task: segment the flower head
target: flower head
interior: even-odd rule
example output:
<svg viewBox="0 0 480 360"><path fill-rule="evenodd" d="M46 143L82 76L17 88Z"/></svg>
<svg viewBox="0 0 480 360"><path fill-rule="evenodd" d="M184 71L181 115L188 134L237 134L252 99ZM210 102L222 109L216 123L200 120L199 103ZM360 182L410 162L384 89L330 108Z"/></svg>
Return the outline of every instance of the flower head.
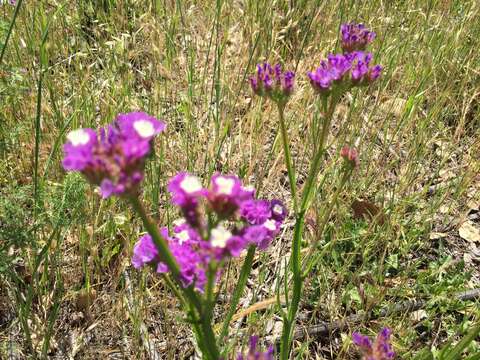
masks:
<svg viewBox="0 0 480 360"><path fill-rule="evenodd" d="M255 76L251 76L249 80L254 93L260 96L266 96L277 102L285 103L292 92L294 88L295 74L291 71L283 71L281 65L277 64L272 67L269 63L265 62L265 63L257 65L257 72Z"/></svg>
<svg viewBox="0 0 480 360"><path fill-rule="evenodd" d="M348 58L343 55L336 55L330 54L326 60L322 60L319 67L313 72L308 72L308 76L311 84L315 90L321 94L330 94L334 85L340 85L352 67L352 63L349 58Z"/></svg>
<svg viewBox="0 0 480 360"><path fill-rule="evenodd" d="M150 235L143 235L135 245L133 251L132 264L136 269L140 268L153 261L158 255L158 251Z"/></svg>
<svg viewBox="0 0 480 360"><path fill-rule="evenodd" d="M87 128L74 130L67 135L67 141L64 146L64 153L63 166L65 170L81 172L91 183L100 186L100 190L104 198L114 195L130 195L138 192L138 187L144 176L143 174L145 161L151 150L151 142L154 136L165 130L165 123L141 112L125 114L120 114L114 122L96 132L92 129Z"/></svg>
<svg viewBox="0 0 480 360"><path fill-rule="evenodd" d="M353 85L367 85L373 82L379 78L383 69L381 65L372 65L371 62L374 56L370 53L366 53L361 51L357 51L346 55L349 59L350 57L352 63L351 78Z"/></svg>
<svg viewBox="0 0 480 360"><path fill-rule="evenodd" d="M319 67L315 71L307 73L311 84L316 92L324 96L328 96L333 93L341 94L344 91L354 86L367 85L378 79L381 74L382 68L380 65L371 65L373 57L371 53L366 53L359 51L345 54L329 54L326 60L322 60Z"/></svg>
<svg viewBox="0 0 480 360"><path fill-rule="evenodd" d="M346 146L345 146L340 150L340 155L345 161L349 166L353 168L358 167L359 163L358 153L356 149Z"/></svg>
<svg viewBox="0 0 480 360"><path fill-rule="evenodd" d="M180 172L169 181L167 188L172 196L172 204L179 206L186 220L191 226L196 227L200 226L200 215L198 211L199 199L207 194L207 190L202 186L201 181L197 177L186 172Z"/></svg>
<svg viewBox="0 0 480 360"><path fill-rule="evenodd" d="M130 112L132 113L120 114L117 117L116 122L118 126L124 134L128 135L129 138L137 138L140 140L151 140L152 138L165 130L166 126L164 122L159 121L155 118L143 112Z"/></svg>
<svg viewBox="0 0 480 360"><path fill-rule="evenodd" d="M357 50L364 50L370 42L371 43L375 38L376 33L367 29L364 24L351 23L341 24L341 33L342 49L346 52L351 52Z"/></svg>
<svg viewBox="0 0 480 360"><path fill-rule="evenodd" d="M211 181L211 185L207 197L210 206L219 217L224 219L233 215L244 201L249 200L253 198L253 192L249 189L243 187L239 178L234 175L213 174Z"/></svg>
<svg viewBox="0 0 480 360"><path fill-rule="evenodd" d="M268 346L270 347L266 350L268 351L263 352L258 349L257 349L259 337L257 336L254 336L250 337L248 354L242 355L244 354L239 354L237 358L237 360L274 360L274 351L273 346Z"/></svg>
<svg viewBox="0 0 480 360"><path fill-rule="evenodd" d="M240 213L241 217L251 224L262 224L268 219L272 217L272 213L271 206L270 202L266 200L256 200L252 199L252 200L243 201L240 207Z"/></svg>
<svg viewBox="0 0 480 360"><path fill-rule="evenodd" d="M381 331L377 336L373 343L370 338L357 332L352 333L352 337L354 344L358 346L360 351L363 356L363 360L389 360L395 358L395 353L390 342L391 330L385 327Z"/></svg>
<svg viewBox="0 0 480 360"><path fill-rule="evenodd" d="M186 287L193 286L199 291L203 291L207 278L207 271L212 268L218 279L224 261L232 257L237 257L248 247L252 245L262 250L268 246L278 233L286 214L286 209L279 200L254 200L254 189L243 186L242 181L235 175L213 174L209 188L203 187L199 178L186 172L180 172L169 180L168 189L172 196L172 203L178 206L184 218L174 221L172 235L167 228L161 228L161 235L167 241L169 248L179 267L181 284ZM162 273L169 271L168 267L157 258L158 253L149 236L144 236L135 244L132 264L137 268L147 265L156 266L156 271Z"/></svg>
<svg viewBox="0 0 480 360"><path fill-rule="evenodd" d="M283 222L287 215L287 210L283 203L279 200L278 199L274 199L270 201L270 206L272 215L272 219L279 222Z"/></svg>

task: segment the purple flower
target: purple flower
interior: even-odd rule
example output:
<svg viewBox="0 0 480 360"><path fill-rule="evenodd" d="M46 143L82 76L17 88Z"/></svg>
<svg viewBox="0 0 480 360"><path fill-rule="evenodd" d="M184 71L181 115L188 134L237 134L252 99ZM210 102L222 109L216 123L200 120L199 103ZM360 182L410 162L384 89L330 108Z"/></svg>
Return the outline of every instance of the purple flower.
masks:
<svg viewBox="0 0 480 360"><path fill-rule="evenodd" d="M330 54L326 60L322 60L319 67L313 72L308 72L307 74L314 89L319 93L327 95L331 92L333 85L340 84L346 75L350 70L352 66L352 61L348 57L339 54L337 55Z"/></svg>
<svg viewBox="0 0 480 360"><path fill-rule="evenodd" d="M70 132L67 136L67 141L64 146L65 156L62 163L65 170L70 171L81 171L89 166L93 166L93 150L98 143L97 136L94 130L89 128L79 129Z"/></svg>
<svg viewBox="0 0 480 360"><path fill-rule="evenodd" d="M240 213L241 217L251 224L263 224L267 219L271 218L272 214L270 202L266 200L249 200L241 203L240 208Z"/></svg>
<svg viewBox="0 0 480 360"><path fill-rule="evenodd" d="M271 200L270 204L272 216L272 219L277 221L279 222L283 222L287 215L287 210L283 203L279 200L275 199Z"/></svg>
<svg viewBox="0 0 480 360"><path fill-rule="evenodd" d="M246 241L244 237L238 236L233 236L228 239L226 246L226 248L229 252L229 254L233 257L238 257L245 248L249 245Z"/></svg>
<svg viewBox="0 0 480 360"><path fill-rule="evenodd" d="M153 261L158 255L158 251L150 235L146 234L146 235L142 236L134 246L132 260L132 264L136 269L140 268Z"/></svg>
<svg viewBox="0 0 480 360"><path fill-rule="evenodd" d="M179 267L180 271L180 279L182 286L187 287L193 284L198 291L203 291L206 280L206 269L210 260L210 256L204 253L199 245L201 238L199 234L186 223L175 227L174 236L169 236L167 227L161 229L162 236L168 241L169 248ZM161 273L165 273L169 271L168 267L159 261L157 268L157 272Z"/></svg>
<svg viewBox="0 0 480 360"><path fill-rule="evenodd" d="M180 172L170 180L167 187L172 196L172 203L181 207L189 206L192 203L198 203L198 198L205 194L205 190L202 185L200 181L197 177L186 172Z"/></svg>
<svg viewBox="0 0 480 360"><path fill-rule="evenodd" d="M199 178L185 172L180 172L169 181L168 189L172 196L172 203L180 208L184 218L174 221L171 236L165 227L160 230L163 238L167 241L169 248L179 267L180 272L179 279L183 287L193 286L197 290L202 292L207 280L207 269L214 269L216 278L220 276L223 263L230 258L239 256L248 246L255 245L261 250L266 248L278 233L286 214L286 209L280 201L254 200L254 189L243 186L238 176L217 174L213 175L209 189L204 189ZM164 273L169 271L168 267L157 258L157 253L143 237L135 247L133 262L136 267L142 266L146 263L157 265L157 272ZM105 180L102 184L102 191L109 194L116 185Z"/></svg>
<svg viewBox="0 0 480 360"><path fill-rule="evenodd" d="M353 86L368 85L380 77L382 69L380 65L371 65L373 57L371 53L365 53L361 51L355 51L351 53L334 55L330 54L326 60L322 60L319 67L314 71L307 74L310 80L312 86L320 95L328 96L333 92L339 94Z"/></svg>
<svg viewBox="0 0 480 360"><path fill-rule="evenodd" d="M290 71L284 72L280 64L276 64L273 68L269 63L265 62L265 63L257 65L257 74L249 78L250 84L254 93L260 96L266 96L277 102L285 103L290 95L292 94L294 88L295 76L294 72Z"/></svg>
<svg viewBox="0 0 480 360"><path fill-rule="evenodd" d="M354 344L358 346L360 351L363 356L363 360L389 360L395 358L395 353L390 342L391 330L385 327L381 331L377 336L373 343L370 338L357 332L352 333L352 337Z"/></svg>
<svg viewBox="0 0 480 360"><path fill-rule="evenodd" d="M212 176L210 189L207 196L210 206L219 217L223 219L227 218L234 214L239 207L241 203L253 197L253 192L250 190L243 187L239 177L232 175L226 175L216 174Z"/></svg>
<svg viewBox="0 0 480 360"><path fill-rule="evenodd" d="M155 118L143 112L131 112L124 114L119 114L117 117L116 123L123 133L128 135L129 138L134 138L136 137L141 140L149 140L165 130L166 126L164 122L159 121Z"/></svg>
<svg viewBox="0 0 480 360"><path fill-rule="evenodd" d="M254 225L244 228L241 235L246 243L257 246L261 250L266 249L273 239L274 236L272 236L275 232L270 229L275 228L276 231L276 224L271 220L267 220L266 224L258 225Z"/></svg>
<svg viewBox="0 0 480 360"><path fill-rule="evenodd" d="M180 207L186 220L191 226L196 227L201 226L198 210L199 198L206 195L207 191L202 185L198 178L186 172L180 172L169 181L167 188L172 196L172 203Z"/></svg>
<svg viewBox="0 0 480 360"><path fill-rule="evenodd" d="M354 85L366 85L373 82L380 77L383 68L379 65L372 66L371 63L373 57L371 53L365 53L361 51L356 51L345 56L351 58L352 64L351 78Z"/></svg>
<svg viewBox="0 0 480 360"><path fill-rule="evenodd" d="M358 50L364 50L370 42L371 43L375 38L376 33L367 29L364 24L348 23L346 24L342 24L341 27L342 49L347 53Z"/></svg>
<svg viewBox="0 0 480 360"><path fill-rule="evenodd" d="M244 355L240 354L238 355L237 360L274 360L274 351L273 346L268 346L270 347L266 350L268 351L263 352L258 349L257 350L258 342L258 336L254 336L250 337L248 353Z"/></svg>
<svg viewBox="0 0 480 360"><path fill-rule="evenodd" d="M67 141L64 146L64 153L63 166L65 170L81 172L91 183L100 186L100 190L104 198L114 195L133 195L138 191L138 187L143 178L143 174L146 157L150 154L152 138L166 128L164 123L144 113L137 112L128 114L120 114L115 122L99 130L98 134L90 128L74 130L67 135Z"/></svg>

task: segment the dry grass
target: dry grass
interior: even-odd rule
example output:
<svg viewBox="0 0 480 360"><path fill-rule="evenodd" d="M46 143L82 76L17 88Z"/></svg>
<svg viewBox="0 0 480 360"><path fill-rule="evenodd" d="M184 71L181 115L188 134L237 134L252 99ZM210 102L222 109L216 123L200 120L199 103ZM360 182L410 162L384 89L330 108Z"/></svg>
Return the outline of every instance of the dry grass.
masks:
<svg viewBox="0 0 480 360"><path fill-rule="evenodd" d="M194 353L191 335L176 302L159 278L152 273L133 271L129 263L132 245L141 230L140 221L118 200L102 201L77 175L65 175L60 165L65 132L71 129L106 124L118 113L140 108L166 120L169 130L156 144L156 155L149 163L144 194L152 215L165 225L177 216L168 204L165 186L167 178L184 168L206 178L214 171L237 173L268 197L277 196L289 204L288 182L280 144L275 107L252 96L245 78L263 58L298 70L298 85L286 112L300 187L305 179L315 127L315 97L304 74L336 47L339 23L349 20L364 21L379 34L372 50L378 62L385 65L385 75L374 88L346 96L336 114L323 173L326 181L309 215L305 249L316 235L316 217L336 186L339 149L346 143L358 145L362 163L329 220L321 248L326 250L308 278L298 323L299 329L418 297L429 299L425 314L398 314L318 338L308 338L294 344L299 359L347 359L356 357L348 336L353 329L377 329L386 324L394 329L394 346L404 359L425 345L436 347L478 321L478 303L457 303L448 296L461 289L479 287L478 245L459 238L457 228L468 216L480 228L479 86L480 74L480 7L476 1L361 2L357 1L154 1L75 1L40 0L23 3L1 67L0 180L1 205L0 220L0 250L5 251L0 266L0 358L21 359L32 356L32 348L39 357L91 359L100 358L154 358L155 350L164 358L184 358ZM269 251L258 255L241 307L241 323L232 324L231 346L238 349L253 332L274 341L281 325L274 306L265 305L272 297L290 248L292 219ZM355 219L349 204L357 198L368 200L384 212L384 223ZM234 286L240 264L233 262L224 278L227 290ZM9 24L14 9L2 5L1 28ZM220 322L228 304L228 291L216 310ZM479 343L472 345L472 351L480 352Z"/></svg>

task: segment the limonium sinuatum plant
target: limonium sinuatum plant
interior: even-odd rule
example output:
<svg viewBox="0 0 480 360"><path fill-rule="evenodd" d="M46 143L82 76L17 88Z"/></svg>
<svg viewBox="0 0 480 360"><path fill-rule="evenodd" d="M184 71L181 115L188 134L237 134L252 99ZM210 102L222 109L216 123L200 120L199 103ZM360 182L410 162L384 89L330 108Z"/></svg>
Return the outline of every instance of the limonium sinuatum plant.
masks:
<svg viewBox="0 0 480 360"><path fill-rule="evenodd" d="M352 52L358 50L363 50L376 38L376 33L366 28L365 24L359 23L346 23L341 25L340 32L341 30L341 44L343 51L347 53Z"/></svg>
<svg viewBox="0 0 480 360"><path fill-rule="evenodd" d="M250 77L250 84L253 91L256 95L267 97L278 103L286 103L287 99L293 92L295 80L295 73L292 71L283 71L281 64L277 64L273 66L269 62L265 62L262 64L257 64L257 71L255 75Z"/></svg>
<svg viewBox="0 0 480 360"><path fill-rule="evenodd" d="M377 336L373 342L368 336L355 332L352 334L353 342L358 348L362 355L362 360L389 360L395 358L395 353L390 342L391 332L390 328L384 327Z"/></svg>
<svg viewBox="0 0 480 360"><path fill-rule="evenodd" d="M74 130L68 134L64 149L63 167L68 171L81 172L92 185L99 186L101 195L105 198L114 195L127 199L142 220L147 231L133 247L132 265L138 269L147 265L153 267L156 272L168 275L165 282L179 298L191 322L203 357L210 360L219 360L220 354L212 325L215 296L214 291L215 284L221 273L222 265L232 257L238 257L244 249L266 249L278 233L288 212L279 199L270 201L255 198L255 191L243 185L241 180L235 175L213 174L208 187L204 187L200 179L188 172L181 172L170 179L168 186L172 203L178 207L181 218L174 222L171 233L167 227L158 228L157 224L148 216L139 196L141 192L140 186L144 176L145 161L152 151L154 137L165 130L165 123L143 112L134 112L118 115L114 122L96 131L89 128ZM171 274L177 285L169 281Z"/></svg>
<svg viewBox="0 0 480 360"><path fill-rule="evenodd" d="M237 356L237 360L274 360L274 351L273 346L269 346L266 351L261 351L258 347L258 343L259 339L258 336L251 336L249 342L249 348L247 354L240 354Z"/></svg>
<svg viewBox="0 0 480 360"><path fill-rule="evenodd" d="M67 141L64 148L63 168L68 171L76 171L82 173L92 184L100 186L101 195L106 198L112 195L133 195L138 191L138 187L144 176L144 168L145 160L151 151L151 142L154 137L165 130L166 126L164 122L142 112L132 112L127 114L120 114L113 123L98 131L88 128L74 130L67 135Z"/></svg>
<svg viewBox="0 0 480 360"><path fill-rule="evenodd" d="M169 180L168 189L172 196L172 203L178 207L183 217L176 221L171 235L166 227L161 229L162 236L167 240L172 253L180 267L181 281L185 287L193 284L197 290L203 292L207 279L207 272L209 268L216 273L224 261L231 257L238 257L244 249L251 245L263 249L267 248L279 231L286 214L286 209L280 201L276 200L271 201L255 199L253 190L243 186L238 176L215 174L208 188L202 186L200 179L189 173L181 172ZM135 246L132 261L134 267L139 268L147 264L154 266L157 272L168 272L168 267L157 258L157 251L149 235L143 235Z"/></svg>
<svg viewBox="0 0 480 360"><path fill-rule="evenodd" d="M285 108L289 98L293 91L294 83L286 80L294 79L293 71L284 72L279 65L273 67L267 63L257 65L257 73L250 78L250 84L254 93L274 101L277 106L279 117L279 124L295 219L289 270L293 286L285 288L288 293L284 295L289 299L286 312L279 307L283 319L280 358L286 360L290 358L290 353L294 326L302 292L302 285L307 272L312 266L310 259L341 191L359 163L359 157L356 149L345 146L340 153L345 162L339 184L330 201L325 206L324 215L318 225L319 232L304 260L301 256L301 246L306 213L318 189L315 184L320 168L335 109L344 94L355 87L366 87L372 84L381 76L382 66L374 63L372 53L364 51L377 35L362 24L349 23L341 25L341 41L343 54L329 54L326 59L322 60L318 68L306 73L311 85L318 97L318 105L319 129L311 129L317 140L312 151L313 155L306 180L302 187L302 192L298 195L295 165L290 153L290 143L285 118Z"/></svg>

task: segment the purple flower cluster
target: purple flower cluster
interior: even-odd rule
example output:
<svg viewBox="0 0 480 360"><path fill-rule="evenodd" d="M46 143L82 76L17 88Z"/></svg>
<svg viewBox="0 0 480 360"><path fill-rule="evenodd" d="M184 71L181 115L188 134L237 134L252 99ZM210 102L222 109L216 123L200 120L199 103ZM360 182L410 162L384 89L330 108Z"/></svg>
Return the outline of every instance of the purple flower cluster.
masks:
<svg viewBox="0 0 480 360"><path fill-rule="evenodd" d="M283 71L281 65L277 63L273 68L269 63L265 62L265 63L257 65L257 74L249 78L250 84L254 93L260 96L266 96L277 102L285 103L293 91L295 79L295 74L291 71Z"/></svg>
<svg viewBox="0 0 480 360"><path fill-rule="evenodd" d="M380 77L382 69L381 65L372 65L372 61L373 57L371 53L365 53L361 51L353 51L355 52L344 54L330 54L326 60L322 60L319 67L314 71L307 73L313 88L320 94L327 96L336 91L340 93L344 90L353 86L368 85Z"/></svg>
<svg viewBox="0 0 480 360"><path fill-rule="evenodd" d="M78 129L71 132L67 135L67 141L64 146L64 153L63 166L65 170L81 172L91 183L100 186L101 193L104 198L114 195L129 195L137 192L139 183L143 180L144 165L146 157L150 154L152 139L166 129L165 123L142 112L132 112L125 114L119 114L113 123L97 132L90 128Z"/></svg>
<svg viewBox="0 0 480 360"><path fill-rule="evenodd" d="M212 177L210 187L204 188L199 178L186 172L180 172L168 182L168 189L172 196L172 203L180 208L183 217L173 226L173 235L169 235L167 228L163 228L161 232L180 268L182 285L187 287L193 284L199 291L203 290L207 278L206 273L211 263L219 263L230 257L238 257L244 249L251 245L255 245L260 249L265 249L279 232L282 223L287 215L285 207L279 200L258 200L254 198L254 190L243 186L239 178L235 176L216 174ZM139 268L147 264L156 265L157 272L167 272L168 268L157 258L158 253L149 235L145 235L139 239L134 248L132 262L134 267Z"/></svg>
<svg viewBox="0 0 480 360"><path fill-rule="evenodd" d="M353 332L352 336L354 344L358 346L363 356L363 360L389 360L395 358L395 353L390 342L391 330L388 328L383 328L376 338L373 343L370 338L357 332Z"/></svg>
<svg viewBox="0 0 480 360"><path fill-rule="evenodd" d="M347 53L352 52L358 50L365 50L368 44L372 42L376 38L376 33L367 29L364 24L348 23L341 25L341 31L342 49Z"/></svg>
<svg viewBox="0 0 480 360"><path fill-rule="evenodd" d="M328 96L332 93L340 95L346 90L354 86L359 86L371 84L380 77L382 70L382 66L372 64L373 55L364 51L367 45L375 39L375 33L365 28L363 24L350 23L341 25L342 45L345 54L329 54L327 59L321 61L319 67L314 71L307 73L310 82L315 91L324 96Z"/></svg>
<svg viewBox="0 0 480 360"><path fill-rule="evenodd" d="M274 351L273 346L270 346L266 352L262 352L258 350L257 349L258 341L258 337L253 335L250 339L249 350L247 354L243 355L244 354L239 354L237 358L237 360L274 360Z"/></svg>

